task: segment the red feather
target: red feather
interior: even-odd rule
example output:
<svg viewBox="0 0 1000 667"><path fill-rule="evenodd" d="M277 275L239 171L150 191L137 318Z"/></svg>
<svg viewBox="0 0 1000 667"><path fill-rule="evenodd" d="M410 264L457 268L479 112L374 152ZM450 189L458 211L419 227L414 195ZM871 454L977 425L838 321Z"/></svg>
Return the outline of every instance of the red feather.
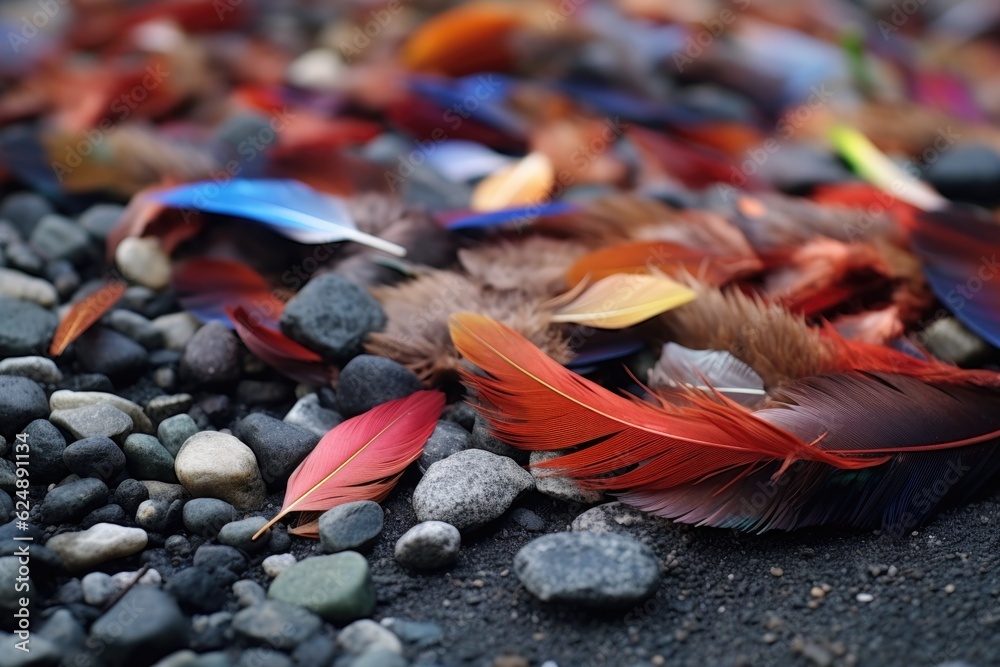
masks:
<svg viewBox="0 0 1000 667"><path fill-rule="evenodd" d="M201 257L189 260L173 269L172 284L182 307L203 320L222 319L228 320L226 306L239 306L258 315L264 322L277 322L283 311L285 303L265 279L250 267L238 261L218 258Z"/></svg>
<svg viewBox="0 0 1000 667"><path fill-rule="evenodd" d="M61 320L53 337L49 352L51 356L59 356L75 340L94 324L120 300L126 289L126 284L120 280L111 280L80 301L71 306L65 317Z"/></svg>
<svg viewBox="0 0 1000 667"><path fill-rule="evenodd" d="M424 390L403 398L380 405L335 427L317 445L290 476L282 509L257 535L289 513L324 511L341 504L362 500L381 501L387 496L407 466L419 457L426 441L433 431L445 404L445 395L438 391ZM299 535L316 536L314 523L308 523L290 531Z"/></svg>
<svg viewBox="0 0 1000 667"><path fill-rule="evenodd" d="M242 305L226 309L240 338L250 351L271 367L294 380L310 385L326 385L332 380L334 371L319 354L286 337L280 331L264 326L259 318L253 317Z"/></svg>

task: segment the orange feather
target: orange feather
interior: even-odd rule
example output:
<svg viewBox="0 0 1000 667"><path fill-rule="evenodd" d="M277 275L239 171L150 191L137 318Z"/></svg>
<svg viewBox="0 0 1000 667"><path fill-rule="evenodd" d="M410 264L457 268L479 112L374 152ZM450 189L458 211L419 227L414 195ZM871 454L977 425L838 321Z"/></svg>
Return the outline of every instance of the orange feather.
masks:
<svg viewBox="0 0 1000 667"><path fill-rule="evenodd" d="M116 304L125 292L126 286L122 280L110 280L101 287L71 307L58 326L53 338L49 352L51 356L59 356L68 346L88 329Z"/></svg>

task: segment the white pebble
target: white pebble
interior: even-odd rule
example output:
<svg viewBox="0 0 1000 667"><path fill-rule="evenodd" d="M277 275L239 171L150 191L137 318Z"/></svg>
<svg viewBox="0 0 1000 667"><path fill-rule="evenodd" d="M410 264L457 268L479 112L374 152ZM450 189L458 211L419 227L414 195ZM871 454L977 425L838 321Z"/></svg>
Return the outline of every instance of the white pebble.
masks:
<svg viewBox="0 0 1000 667"><path fill-rule="evenodd" d="M288 552L284 554L278 554L269 556L262 561L262 566L266 574L272 578L276 577L285 570L296 563L296 557Z"/></svg>
<svg viewBox="0 0 1000 667"><path fill-rule="evenodd" d="M151 237L128 237L121 241L115 251L115 260L120 271L129 281L146 287L153 290L161 290L168 285L171 273L171 266L169 258L162 248L158 239Z"/></svg>
<svg viewBox="0 0 1000 667"><path fill-rule="evenodd" d="M856 601L864 603L868 603L874 600L874 596L869 593L858 593L856 596Z"/></svg>

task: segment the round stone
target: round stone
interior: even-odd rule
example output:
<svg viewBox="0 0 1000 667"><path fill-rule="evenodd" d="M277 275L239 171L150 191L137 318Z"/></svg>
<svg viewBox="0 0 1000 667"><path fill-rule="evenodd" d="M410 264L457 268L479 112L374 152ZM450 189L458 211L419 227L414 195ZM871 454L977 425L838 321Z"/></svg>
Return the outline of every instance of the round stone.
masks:
<svg viewBox="0 0 1000 667"><path fill-rule="evenodd" d="M5 197L0 205L0 219L8 220L15 226L22 236L29 236L41 219L55 212L48 199L34 192L23 191L13 193Z"/></svg>
<svg viewBox="0 0 1000 667"><path fill-rule="evenodd" d="M8 297L0 297L0 358L45 354L59 321L52 312L34 303Z"/></svg>
<svg viewBox="0 0 1000 667"><path fill-rule="evenodd" d="M189 438L180 449L175 460L175 472L182 485L195 497L210 497L223 499L242 511L258 509L264 502L266 490L253 451L234 436L205 430Z"/></svg>
<svg viewBox="0 0 1000 667"><path fill-rule="evenodd" d="M239 342L235 334L220 322L210 322L198 330L186 345L180 364L181 377L199 384L224 384L236 382L241 375Z"/></svg>
<svg viewBox="0 0 1000 667"><path fill-rule="evenodd" d="M404 366L390 359L372 355L359 355L346 364L342 370L337 383L337 402L344 416L351 417L365 412L376 406L390 401L408 396L424 387L418 377Z"/></svg>
<svg viewBox="0 0 1000 667"><path fill-rule="evenodd" d="M459 530L452 525L439 521L427 521L418 524L410 529L399 538L395 545L395 558L404 566L415 569L434 569L450 565L457 559L461 544L461 536Z"/></svg>
<svg viewBox="0 0 1000 667"><path fill-rule="evenodd" d="M31 477L33 482L51 483L63 478L68 472L62 457L62 453L66 447L65 439L57 427L45 419L37 419L28 424L22 431L27 435L30 448L30 455Z"/></svg>
<svg viewBox="0 0 1000 667"><path fill-rule="evenodd" d="M183 510L183 522L186 529L192 534L209 539L215 539L222 527L234 521L236 517L236 510L231 504L222 500L213 498L195 498L185 504Z"/></svg>
<svg viewBox="0 0 1000 667"><path fill-rule="evenodd" d="M372 547L383 529L384 513L379 503L367 500L342 504L323 513L319 519L319 533L321 548L325 554L351 550L364 551Z"/></svg>
<svg viewBox="0 0 1000 667"><path fill-rule="evenodd" d="M320 439L314 433L261 413L254 413L237 422L233 433L253 451L258 461L263 479L273 487L282 487L290 475L301 462L315 447Z"/></svg>
<svg viewBox="0 0 1000 667"><path fill-rule="evenodd" d="M283 419L285 423L297 426L321 438L327 434L330 430L343 421L343 417L338 413L321 405L318 393L310 393L299 399Z"/></svg>
<svg viewBox="0 0 1000 667"><path fill-rule="evenodd" d="M15 435L31 422L37 419L43 419L49 416L49 406L42 388L34 381L24 377L5 375L0 375L0 434L9 440L13 441Z"/></svg>
<svg viewBox="0 0 1000 667"><path fill-rule="evenodd" d="M272 578L276 577L282 572L296 563L298 561L292 553L284 553L282 554L276 554L269 556L262 561L261 565L267 575Z"/></svg>
<svg viewBox="0 0 1000 667"><path fill-rule="evenodd" d="M153 586L136 586L131 589L92 625L89 640L93 645L105 647L101 659L111 667L125 667L142 664L150 664L176 650L185 647L189 633L189 622L170 595Z"/></svg>
<svg viewBox="0 0 1000 667"><path fill-rule="evenodd" d="M527 590L542 601L592 607L621 607L636 604L653 594L659 584L660 572L658 561L650 548L630 537L611 533L565 532L541 536L523 547L514 558L514 571Z"/></svg>
<svg viewBox="0 0 1000 667"><path fill-rule="evenodd" d="M369 619L362 619L352 623L344 628L338 633L337 640L338 646L347 653L357 656L378 651L402 655L403 647L399 639L392 631Z"/></svg>
<svg viewBox="0 0 1000 667"><path fill-rule="evenodd" d="M219 543L237 548L250 554L258 553L266 550L270 542L270 530L266 531L254 541L253 536L266 525L268 520L263 517L251 517L244 519L230 522L222 527L217 536Z"/></svg>
<svg viewBox="0 0 1000 667"><path fill-rule="evenodd" d="M94 526L84 531L64 533L51 538L45 546L59 554L67 570L72 571L85 571L96 565L118 558L128 557L141 551L147 546L147 535L146 530L102 523Z"/></svg>
<svg viewBox="0 0 1000 667"><path fill-rule="evenodd" d="M454 422L440 420L425 444L423 451L417 462L418 467L421 472L425 472L433 464L469 447L470 443L470 433Z"/></svg>
<svg viewBox="0 0 1000 667"><path fill-rule="evenodd" d="M169 578L166 589L178 602L184 610L197 613L208 614L218 611L225 605L226 597L223 583L208 570L200 567L188 567L177 572Z"/></svg>
<svg viewBox="0 0 1000 667"><path fill-rule="evenodd" d="M106 504L109 491L105 483L97 479L89 478L74 481L55 487L48 491L39 508L42 518L47 524L54 525L70 522L80 519L89 512Z"/></svg>
<svg viewBox="0 0 1000 667"><path fill-rule="evenodd" d="M126 461L122 449L109 438L102 436L98 436L79 440L69 445L63 452L63 459L66 466L70 471L82 477L93 477L101 480L106 483L113 481L124 470Z"/></svg>
<svg viewBox="0 0 1000 667"><path fill-rule="evenodd" d="M71 409L81 407L106 404L114 407L125 413L131 418L134 432L153 433L153 425L149 418L138 404L111 393L99 391L81 391L59 390L51 395L49 401L51 410Z"/></svg>
<svg viewBox="0 0 1000 667"><path fill-rule="evenodd" d="M169 257L164 251L159 240L154 236L142 237L133 236L122 239L115 250L115 261L123 276L128 280L153 290L161 290L169 284L172 269Z"/></svg>
<svg viewBox="0 0 1000 667"><path fill-rule="evenodd" d="M68 431L78 439L102 436L121 441L133 430L133 421L129 416L114 406L106 404L101 404L69 409L61 409L53 410L49 416L49 420L54 424Z"/></svg>
<svg viewBox="0 0 1000 667"><path fill-rule="evenodd" d="M175 459L160 443L156 437L144 434L133 433L126 438L123 448L129 471L135 477L139 479L160 481L170 483L178 482L174 469Z"/></svg>
<svg viewBox="0 0 1000 667"><path fill-rule="evenodd" d="M94 238L103 242L118 223L125 209L119 204L102 203L91 206L78 217L78 224L83 228Z"/></svg>
<svg viewBox="0 0 1000 667"><path fill-rule="evenodd" d="M148 366L148 353L144 347L130 338L112 329L101 326L94 326L81 335L74 344L77 352L77 357L82 368L86 371L105 375L117 382L128 382L139 376Z"/></svg>
<svg viewBox="0 0 1000 667"><path fill-rule="evenodd" d="M149 499L149 493L147 488L140 481L133 479L125 479L119 484L114 493L114 502L122 507L127 516L134 517L139 506L142 502Z"/></svg>
<svg viewBox="0 0 1000 667"><path fill-rule="evenodd" d="M539 464L562 456L566 452L546 451L534 451L530 453L529 462L531 473L535 478L536 488L540 493L566 502L590 505L600 502L604 495L599 491L583 489L573 480L558 475L558 469L543 467L534 467Z"/></svg>
<svg viewBox="0 0 1000 667"><path fill-rule="evenodd" d="M412 500L417 519L422 522L436 520L451 524L460 530L479 528L500 517L520 495L534 488L534 478L511 459L477 449L467 449L430 466L414 491Z"/></svg>
<svg viewBox="0 0 1000 667"><path fill-rule="evenodd" d="M375 593L367 560L357 552L342 552L337 554L307 558L286 569L274 579L268 591L268 597L306 607L332 623L342 624L368 616L374 611Z"/></svg>
<svg viewBox="0 0 1000 667"><path fill-rule="evenodd" d="M502 456L509 457L521 465L527 464L529 460L529 452L521 450L501 441L493 435L488 424L482 416L476 415L470 441L470 447L487 451Z"/></svg>
<svg viewBox="0 0 1000 667"><path fill-rule="evenodd" d="M27 356L25 357L12 357L0 361L0 375L14 375L28 378L39 383L55 384L63 381L63 375L54 362L50 359L39 356Z"/></svg>
<svg viewBox="0 0 1000 667"><path fill-rule="evenodd" d="M55 287L46 280L35 278L16 270L4 268L0 268L0 295L33 302L41 306L48 308L56 304L58 297Z"/></svg>
<svg viewBox="0 0 1000 667"><path fill-rule="evenodd" d="M199 429L193 418L187 414L181 414L162 420L157 429L157 435L158 439L171 455L175 457L186 440L197 433Z"/></svg>
<svg viewBox="0 0 1000 667"><path fill-rule="evenodd" d="M233 618L232 627L235 632L255 642L264 643L279 649L292 649L321 630L323 622L320 617L301 606L278 600L266 600L238 612Z"/></svg>
<svg viewBox="0 0 1000 667"><path fill-rule="evenodd" d="M90 238L84 229L66 218L56 214L50 214L43 217L31 232L28 243L43 257L49 259L65 259L77 264L81 263L90 256Z"/></svg>

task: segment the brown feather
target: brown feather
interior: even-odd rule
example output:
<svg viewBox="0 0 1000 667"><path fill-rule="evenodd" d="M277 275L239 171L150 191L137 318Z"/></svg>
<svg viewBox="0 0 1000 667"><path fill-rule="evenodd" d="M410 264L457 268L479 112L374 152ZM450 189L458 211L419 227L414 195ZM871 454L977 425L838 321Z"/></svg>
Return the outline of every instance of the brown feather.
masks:
<svg viewBox="0 0 1000 667"><path fill-rule="evenodd" d="M568 286L565 281L566 271L576 260L587 252L587 246L578 242L532 235L516 239L484 244L458 251L459 262L471 277L485 287L495 290L523 290L547 298L562 293Z"/></svg>

